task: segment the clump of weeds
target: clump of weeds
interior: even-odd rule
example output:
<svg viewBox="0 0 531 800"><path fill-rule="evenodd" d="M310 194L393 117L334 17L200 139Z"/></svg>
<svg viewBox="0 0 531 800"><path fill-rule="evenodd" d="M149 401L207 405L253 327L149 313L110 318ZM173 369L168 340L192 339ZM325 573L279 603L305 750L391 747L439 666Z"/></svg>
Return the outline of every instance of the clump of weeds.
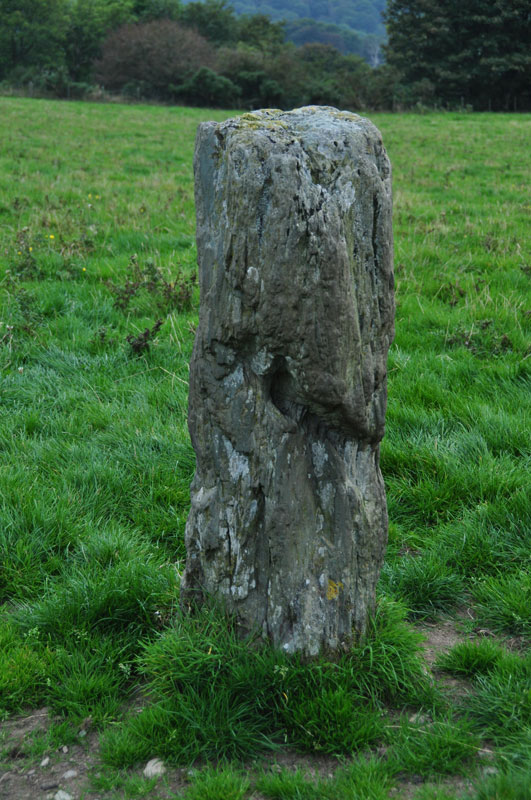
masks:
<svg viewBox="0 0 531 800"><path fill-rule="evenodd" d="M167 280L164 276L160 267L156 265L153 259L148 259L143 267L138 263L138 257L135 253L130 259L129 266L130 275L123 284L119 285L110 281L106 284L115 297L114 307L124 312L130 308L131 301L143 293L153 298L158 308L167 312L172 310L185 311L191 309L193 291L196 280L195 274L188 276L179 270L177 276L172 280Z"/></svg>
<svg viewBox="0 0 531 800"><path fill-rule="evenodd" d="M37 299L34 295L23 287L15 284L14 290L11 296L14 303L14 317L12 329L30 336L34 336L37 328L41 324L43 316L39 308Z"/></svg>
<svg viewBox="0 0 531 800"><path fill-rule="evenodd" d="M94 335L89 341L90 350L94 353L99 352L107 347L113 347L116 343L116 339L112 337L109 337L109 330L103 326L96 331Z"/></svg>
<svg viewBox="0 0 531 800"><path fill-rule="evenodd" d="M490 329L492 324L492 320L486 319L479 322L475 329L473 325L469 330L461 327L455 330L453 334L446 339L446 344L452 347L464 347L475 355L479 357L499 356L513 350L513 343L506 333L500 334Z"/></svg>
<svg viewBox="0 0 531 800"><path fill-rule="evenodd" d="M466 293L457 280L454 283L450 282L442 285L437 293L443 302L447 303L454 308L458 303L462 299L466 296Z"/></svg>
<svg viewBox="0 0 531 800"><path fill-rule="evenodd" d="M18 278L29 280L39 280L43 278L44 274L35 257L33 241L31 237L29 227L26 226L17 232L15 242L15 257L13 265L13 274Z"/></svg>
<svg viewBox="0 0 531 800"><path fill-rule="evenodd" d="M92 238L88 235L84 235L63 244L60 250L60 254L66 259L70 259L77 256L79 258L95 250L95 244Z"/></svg>
<svg viewBox="0 0 531 800"><path fill-rule="evenodd" d="M0 345L7 347L10 350L12 346L13 337L13 333L14 325L6 325L3 334L0 329Z"/></svg>
<svg viewBox="0 0 531 800"><path fill-rule="evenodd" d="M155 338L163 323L163 319L158 319L151 329L148 327L141 333L135 336L131 334L126 337L126 340L135 355L139 356L149 350L150 344Z"/></svg>

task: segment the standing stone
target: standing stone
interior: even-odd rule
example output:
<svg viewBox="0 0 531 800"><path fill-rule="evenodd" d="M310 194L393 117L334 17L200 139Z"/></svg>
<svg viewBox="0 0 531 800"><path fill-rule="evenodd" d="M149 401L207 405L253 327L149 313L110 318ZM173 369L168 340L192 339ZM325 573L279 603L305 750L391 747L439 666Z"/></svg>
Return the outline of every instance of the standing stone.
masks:
<svg viewBox="0 0 531 800"><path fill-rule="evenodd" d="M197 461L186 533L187 563L182 585L182 603L184 607L213 595L235 616L243 632L258 628L276 647L310 656L348 649L355 633L362 633L375 601L375 589L387 542L387 517L384 487L379 467L379 443L384 433L387 352L394 332L390 166L378 131L370 122L354 114L325 107L307 107L289 112L266 110L198 127L195 155L197 238L201 296L200 315L190 371L189 426Z"/></svg>

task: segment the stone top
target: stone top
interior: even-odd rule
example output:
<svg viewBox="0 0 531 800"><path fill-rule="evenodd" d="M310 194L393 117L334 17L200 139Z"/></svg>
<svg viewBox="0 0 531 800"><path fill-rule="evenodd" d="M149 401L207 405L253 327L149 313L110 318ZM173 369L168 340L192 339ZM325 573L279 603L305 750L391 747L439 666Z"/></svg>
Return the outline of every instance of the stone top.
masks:
<svg viewBox="0 0 531 800"><path fill-rule="evenodd" d="M352 139L362 139L366 155L376 155L383 147L381 136L377 128L367 119L352 112L340 110L330 106L319 106L311 105L287 111L276 109L263 109L231 118L221 123L210 122L202 123L199 128L215 126L218 139L235 136L241 142L256 143L256 137L273 135L276 142L284 144L291 139L293 144L298 143L305 152L321 153L325 158L336 161L350 141L349 151L352 152ZM378 167L383 169L383 178L389 175L388 163L386 159L384 163L379 163ZM247 131L251 136L246 136Z"/></svg>

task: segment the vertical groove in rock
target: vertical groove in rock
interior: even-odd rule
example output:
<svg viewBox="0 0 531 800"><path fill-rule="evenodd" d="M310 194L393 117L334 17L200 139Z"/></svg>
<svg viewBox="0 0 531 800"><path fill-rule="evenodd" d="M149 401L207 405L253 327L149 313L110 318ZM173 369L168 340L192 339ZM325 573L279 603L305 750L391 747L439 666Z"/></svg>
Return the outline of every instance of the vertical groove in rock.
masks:
<svg viewBox="0 0 531 800"><path fill-rule="evenodd" d="M289 112L261 111L220 123L203 123L198 130L195 159L197 235L201 296L200 315L190 372L189 428L197 457L197 469L191 489L192 504L186 531L187 563L182 585L183 604L213 595L235 614L244 632L256 627L276 646L308 656L349 648L354 634L363 632L371 608L388 535L385 496L379 465L379 444L384 432L387 351L393 335L393 292L390 167L378 132L368 120L330 108L310 107Z"/></svg>

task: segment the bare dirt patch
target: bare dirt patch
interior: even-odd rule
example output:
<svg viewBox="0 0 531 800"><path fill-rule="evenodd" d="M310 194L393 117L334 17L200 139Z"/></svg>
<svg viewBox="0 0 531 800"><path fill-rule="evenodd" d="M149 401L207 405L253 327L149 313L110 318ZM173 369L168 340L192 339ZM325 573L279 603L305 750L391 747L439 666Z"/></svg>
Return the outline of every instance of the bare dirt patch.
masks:
<svg viewBox="0 0 531 800"><path fill-rule="evenodd" d="M447 692L451 692L454 699L464 696L469 693L471 686L470 682L463 678L457 678L437 669L435 665L439 656L448 652L456 645L474 637L463 632L460 620L470 619L468 608L459 612L456 618L450 618L431 623L426 622L416 626L426 640L422 643L427 667L437 681Z"/></svg>
<svg viewBox="0 0 531 800"><path fill-rule="evenodd" d="M467 638L465 634L458 630L455 619L449 619L443 621L431 624L427 623L417 626L418 630L423 634L426 640L422 644L427 665L431 669L437 659L440 655L449 651L456 645L463 641Z"/></svg>
<svg viewBox="0 0 531 800"><path fill-rule="evenodd" d="M10 800L87 800L102 800L106 797L130 797L118 786L116 791L98 791L91 788L90 775L97 773L101 763L99 757L99 732L81 727L78 743L43 749L40 754L35 746L35 737L46 734L53 723L59 721L50 716L47 709L43 708L26 716L21 715L0 723L0 798ZM159 786L152 780L153 788L144 795L152 800L165 800L182 792L187 782L187 769L168 769ZM136 769L124 772L124 780L129 776L142 777L143 764ZM111 772L103 766L103 773Z"/></svg>
<svg viewBox="0 0 531 800"><path fill-rule="evenodd" d="M41 753L36 743L41 735L43 739L54 721L46 707L27 715L15 717L0 723L0 744L2 751L0 758L0 798L9 798L9 800L39 800L43 798L53 798L61 790L73 797L79 797L81 789L86 783L86 774L97 763L98 736L95 731L80 729L79 744L64 744L52 749L43 747Z"/></svg>
<svg viewBox="0 0 531 800"><path fill-rule="evenodd" d="M412 779L401 781L395 788L390 790L390 798L400 798L400 800L411 800L415 797L421 786L426 789L431 788L446 792L457 797L468 797L467 793L471 791L473 787L473 782L467 778L456 776L435 782L425 781L423 778L414 776Z"/></svg>

